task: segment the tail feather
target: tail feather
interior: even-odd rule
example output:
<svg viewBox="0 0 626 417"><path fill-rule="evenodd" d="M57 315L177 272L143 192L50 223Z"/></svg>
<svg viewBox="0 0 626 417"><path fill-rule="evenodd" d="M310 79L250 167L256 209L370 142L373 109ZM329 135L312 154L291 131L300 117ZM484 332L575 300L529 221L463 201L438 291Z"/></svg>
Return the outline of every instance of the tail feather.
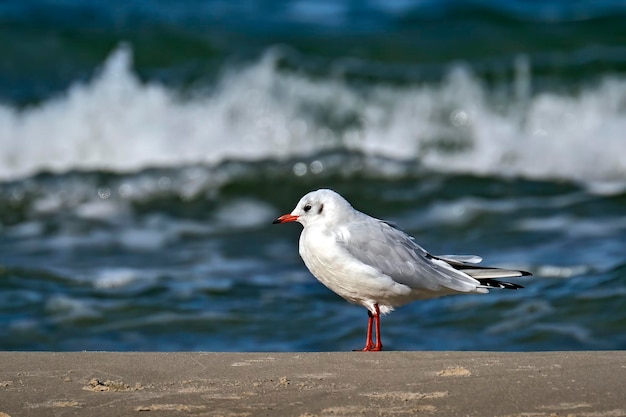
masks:
<svg viewBox="0 0 626 417"><path fill-rule="evenodd" d="M480 282L482 288L492 288L515 289L523 288L523 286L509 282L499 281L496 279L503 278L509 278L527 276L533 275L526 271L480 266L475 264L476 259L472 257L447 255L439 258L445 261L454 268L474 278Z"/></svg>
<svg viewBox="0 0 626 417"><path fill-rule="evenodd" d="M497 268L483 267L468 268L464 267L454 268L469 275L474 278L479 280L483 279L506 278L526 276L531 275L531 274L525 271L504 269Z"/></svg>
<svg viewBox="0 0 626 417"><path fill-rule="evenodd" d="M476 264L482 262L482 257L475 255L440 255L436 258L442 259L448 262L453 263L463 263Z"/></svg>

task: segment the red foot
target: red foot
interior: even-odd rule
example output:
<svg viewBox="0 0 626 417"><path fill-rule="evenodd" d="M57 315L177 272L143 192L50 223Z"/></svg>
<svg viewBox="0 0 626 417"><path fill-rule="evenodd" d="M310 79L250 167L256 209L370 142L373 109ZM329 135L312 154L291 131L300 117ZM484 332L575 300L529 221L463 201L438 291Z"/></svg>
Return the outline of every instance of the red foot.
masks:
<svg viewBox="0 0 626 417"><path fill-rule="evenodd" d="M365 346L365 347L361 349L356 349L352 351L359 352L365 352L382 351L382 345L378 346Z"/></svg>

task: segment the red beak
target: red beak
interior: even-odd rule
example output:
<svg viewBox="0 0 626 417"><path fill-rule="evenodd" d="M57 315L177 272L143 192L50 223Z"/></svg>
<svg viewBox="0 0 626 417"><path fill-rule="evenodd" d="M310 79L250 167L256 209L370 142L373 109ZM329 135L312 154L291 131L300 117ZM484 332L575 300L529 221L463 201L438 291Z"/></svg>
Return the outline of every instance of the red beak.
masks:
<svg viewBox="0 0 626 417"><path fill-rule="evenodd" d="M286 214L279 217L275 220L274 219L273 224L277 224L282 223L297 221L298 217L290 214Z"/></svg>

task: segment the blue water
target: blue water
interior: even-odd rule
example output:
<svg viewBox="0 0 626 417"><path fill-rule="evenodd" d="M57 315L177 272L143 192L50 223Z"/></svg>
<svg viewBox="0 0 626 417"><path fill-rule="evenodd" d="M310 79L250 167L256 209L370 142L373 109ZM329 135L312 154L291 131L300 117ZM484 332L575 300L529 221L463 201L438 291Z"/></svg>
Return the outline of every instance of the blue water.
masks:
<svg viewBox="0 0 626 417"><path fill-rule="evenodd" d="M367 318L365 309L350 305L318 283L307 271L297 253L298 225L271 226L274 217L290 211L302 194L322 186L337 189L362 211L395 222L432 253L476 253L488 264L530 270L535 276L517 280L525 289L441 298L411 304L380 320L386 349L491 350L621 349L626 347L626 78L626 3L615 1L479 1L265 1L261 2L181 1L13 1L0 2L0 253L0 350L123 350L292 351L348 350L362 346Z"/></svg>

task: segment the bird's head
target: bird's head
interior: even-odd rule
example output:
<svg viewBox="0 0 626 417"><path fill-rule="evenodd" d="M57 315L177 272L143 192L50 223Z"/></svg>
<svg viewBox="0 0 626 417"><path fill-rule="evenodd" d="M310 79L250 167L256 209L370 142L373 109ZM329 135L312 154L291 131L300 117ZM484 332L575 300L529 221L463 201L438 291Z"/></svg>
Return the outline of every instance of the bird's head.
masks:
<svg viewBox="0 0 626 417"><path fill-rule="evenodd" d="M340 223L343 217L354 210L350 204L340 195L334 191L329 189L321 189L310 192L302 197L292 212L281 216L274 220L273 224L297 221L305 227L310 224L322 221L329 223Z"/></svg>

